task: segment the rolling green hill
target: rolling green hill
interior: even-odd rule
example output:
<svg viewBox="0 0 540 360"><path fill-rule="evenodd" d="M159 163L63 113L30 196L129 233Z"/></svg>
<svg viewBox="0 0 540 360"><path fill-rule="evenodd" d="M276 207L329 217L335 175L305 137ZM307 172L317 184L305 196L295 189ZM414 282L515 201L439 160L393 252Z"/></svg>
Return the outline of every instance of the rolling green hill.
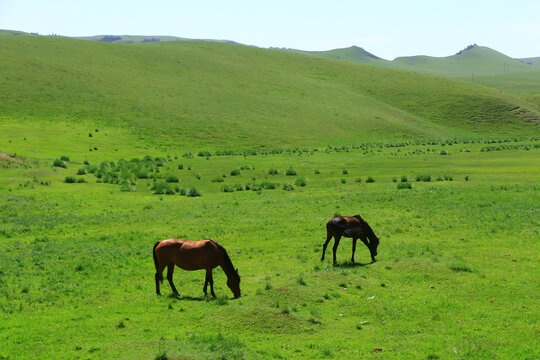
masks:
<svg viewBox="0 0 540 360"><path fill-rule="evenodd" d="M340 60L359 63L363 64L378 65L382 65L389 62L388 61L380 58L375 55L370 53L362 48L355 46L351 46L351 47L339 49L335 49L326 51L306 51L290 49L284 49L284 50L297 53L325 58L330 59Z"/></svg>
<svg viewBox="0 0 540 360"><path fill-rule="evenodd" d="M256 48L216 42L190 41L127 45L85 41L59 37L16 36L2 35L0 59L0 113L4 124L19 124L22 120L46 122L50 124L77 124L116 127L141 136L154 137L156 142L171 143L181 147L229 148L315 146L404 139L491 136L527 136L538 131L539 109L518 99L487 88L432 76Z"/></svg>
<svg viewBox="0 0 540 360"><path fill-rule="evenodd" d="M315 52L307 51L287 50L313 56L404 70L433 75L454 78L459 78L466 81L486 85L519 97L540 106L540 91L538 79L540 78L540 58L514 59L492 49L476 45L472 45L452 56L444 57L419 56L399 57L391 61L387 61L354 46L349 48Z"/></svg>
<svg viewBox="0 0 540 360"><path fill-rule="evenodd" d="M475 45L452 56L439 58L426 56L400 57L392 61L392 66L398 68L414 71L421 71L441 76L452 77L489 76L494 76L535 71L533 66L511 58L490 48Z"/></svg>
<svg viewBox="0 0 540 360"><path fill-rule="evenodd" d="M472 45L454 55L446 57L419 56L399 57L391 61L380 58L356 46L344 49L338 49L326 51L296 51L304 54L331 59L335 59L359 63L368 63L374 65L447 77L455 77L459 78L475 76L494 76L540 71L537 58L523 59L514 59L487 47Z"/></svg>

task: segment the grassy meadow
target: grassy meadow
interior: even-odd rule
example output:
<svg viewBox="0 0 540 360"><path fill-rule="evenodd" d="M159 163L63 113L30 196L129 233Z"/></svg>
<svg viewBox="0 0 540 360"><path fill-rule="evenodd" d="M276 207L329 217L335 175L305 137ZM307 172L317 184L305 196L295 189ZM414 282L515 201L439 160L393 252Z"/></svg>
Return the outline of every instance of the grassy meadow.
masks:
<svg viewBox="0 0 540 360"><path fill-rule="evenodd" d="M1 35L0 70L0 258L0 359L377 359L539 359L539 266L540 140L537 108L520 98L466 82L228 44L188 42L137 45L107 44L69 39ZM194 240L212 238L225 247L241 277L242 298L233 300L222 269L214 269L216 299L203 296L204 272L175 270L174 280L181 298L174 298L166 280L162 285L163 297L155 294L152 246L156 241L173 237ZM336 267L332 265L331 242L324 262L320 261L326 221L335 215L361 214L381 239L376 263L371 263L368 249L360 241L352 264L350 239L341 239Z"/></svg>
<svg viewBox="0 0 540 360"><path fill-rule="evenodd" d="M164 358L177 359L316 358L538 358L535 340L538 333L538 207L540 196L539 140L491 144L413 145L398 147L377 146L345 150L325 148L265 155L203 156L169 153L145 161L162 164L153 168L154 178L138 179L125 190L121 183L106 183L94 173L76 175L85 165L82 157L61 153L49 160L18 157L2 161L0 189L3 220L1 227L1 355L5 358ZM225 246L242 277L243 298L234 301L220 269L214 273L217 300L202 297L203 272L175 271L175 280L182 298L171 298L169 285L164 282L162 298L155 295L151 251L154 241L174 237L196 240L211 237ZM326 221L335 214L362 214L381 238L377 263L369 264L369 251L362 245L357 248L357 264L350 263L351 241L344 238L338 250L338 266L331 266L331 252L324 263L320 259ZM155 194L151 184L166 181L173 174L182 188L199 190L202 196ZM274 187L246 188L246 184L275 183ZM64 183L68 176L84 179L85 183ZM412 189L397 189L405 176ZM51 165L64 155L66 168ZM430 181L415 181L418 175L431 177ZM224 192L227 185L235 186L236 191ZM290 184L295 188L286 192L282 185ZM290 167L298 175L285 175ZM86 160L90 166L103 163Z"/></svg>

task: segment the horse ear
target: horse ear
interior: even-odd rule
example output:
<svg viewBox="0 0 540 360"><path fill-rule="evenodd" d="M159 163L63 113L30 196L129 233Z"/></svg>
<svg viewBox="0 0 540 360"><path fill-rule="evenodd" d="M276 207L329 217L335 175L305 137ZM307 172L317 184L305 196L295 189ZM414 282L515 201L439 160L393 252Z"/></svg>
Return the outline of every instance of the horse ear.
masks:
<svg viewBox="0 0 540 360"><path fill-rule="evenodd" d="M239 268L235 269L235 270L238 275L238 269Z"/></svg>

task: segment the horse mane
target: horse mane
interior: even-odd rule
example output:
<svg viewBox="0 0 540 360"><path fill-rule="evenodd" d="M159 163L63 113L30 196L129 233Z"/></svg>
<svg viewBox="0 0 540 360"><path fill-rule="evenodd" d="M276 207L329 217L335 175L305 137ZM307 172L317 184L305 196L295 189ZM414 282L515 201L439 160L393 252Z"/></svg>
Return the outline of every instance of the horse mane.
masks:
<svg viewBox="0 0 540 360"><path fill-rule="evenodd" d="M378 238L375 234L370 225L359 215L354 215L353 217L359 220L368 231L366 235L367 235L370 240L377 243L378 244L379 243L379 239Z"/></svg>
<svg viewBox="0 0 540 360"><path fill-rule="evenodd" d="M356 218L363 223L367 224L367 222L365 222L361 216L357 214L357 215L352 216L355 218Z"/></svg>
<svg viewBox="0 0 540 360"><path fill-rule="evenodd" d="M224 247L215 241L211 239L207 239L216 245L220 250L223 257L224 265L224 269L227 274L232 274L235 278L236 276L237 279L238 275L227 252Z"/></svg>

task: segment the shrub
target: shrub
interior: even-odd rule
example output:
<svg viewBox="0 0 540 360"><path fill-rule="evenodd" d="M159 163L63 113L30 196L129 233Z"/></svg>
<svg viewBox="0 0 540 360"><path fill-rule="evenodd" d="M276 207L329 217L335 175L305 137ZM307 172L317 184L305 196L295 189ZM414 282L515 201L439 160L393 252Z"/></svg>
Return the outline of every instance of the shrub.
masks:
<svg viewBox="0 0 540 360"><path fill-rule="evenodd" d="M317 169L313 172L318 175L319 173L320 175L320 170L318 169Z"/></svg>
<svg viewBox="0 0 540 360"><path fill-rule="evenodd" d="M67 168L67 167L63 160L59 159L55 159L53 163L54 168L55 167L58 167Z"/></svg>
<svg viewBox="0 0 540 360"><path fill-rule="evenodd" d="M348 181L346 179L342 178L341 181L342 184L344 184Z"/></svg>
<svg viewBox="0 0 540 360"><path fill-rule="evenodd" d="M84 168L79 168L77 172L77 175L85 175L86 173L86 169Z"/></svg>
<svg viewBox="0 0 540 360"><path fill-rule="evenodd" d="M448 151L447 151L443 149L444 150L442 150L438 153L441 155L449 155Z"/></svg>
<svg viewBox="0 0 540 360"><path fill-rule="evenodd" d="M300 177L295 181L295 185L298 186L299 186L303 187L307 185L307 181L304 177Z"/></svg>
<svg viewBox="0 0 540 360"><path fill-rule="evenodd" d="M274 189L276 188L276 184L275 183L264 181L266 182L262 182L261 187L261 188L266 189Z"/></svg>
<svg viewBox="0 0 540 360"><path fill-rule="evenodd" d="M271 168L268 170L268 174L273 175L277 175L279 173L277 169L273 168Z"/></svg>
<svg viewBox="0 0 540 360"><path fill-rule="evenodd" d="M262 189L262 185L260 184L258 184L251 182L247 184L246 183L245 189L248 190L257 191L261 191Z"/></svg>
<svg viewBox="0 0 540 360"><path fill-rule="evenodd" d="M78 179L77 177L77 183L86 183L86 181L83 177L79 177Z"/></svg>
<svg viewBox="0 0 540 360"><path fill-rule="evenodd" d="M362 181L362 179L360 178L356 178L355 181L357 183L361 183Z"/></svg>
<svg viewBox="0 0 540 360"><path fill-rule="evenodd" d="M282 189L286 191L290 191L294 190L294 186L292 184L288 183L284 184L283 183Z"/></svg>
<svg viewBox="0 0 540 360"><path fill-rule="evenodd" d="M138 179L147 179L148 177L148 171L142 168L141 169L137 169L134 174Z"/></svg>
<svg viewBox="0 0 540 360"><path fill-rule="evenodd" d="M61 161L65 161L69 162L70 160L70 158L66 156L61 156L60 159Z"/></svg>
<svg viewBox="0 0 540 360"><path fill-rule="evenodd" d="M196 187L192 187L186 192L186 196L191 197L197 197L202 196L202 192L195 188Z"/></svg>
<svg viewBox="0 0 540 360"><path fill-rule="evenodd" d="M121 184L120 191L125 192L133 192L136 190L129 185L130 184L124 183L122 186Z"/></svg>
<svg viewBox="0 0 540 360"><path fill-rule="evenodd" d="M342 172L343 175L345 175L349 174L349 171L347 169L343 169Z"/></svg>
<svg viewBox="0 0 540 360"><path fill-rule="evenodd" d="M240 169L233 169L232 171L231 169L230 175L233 176L239 176L241 173Z"/></svg>
<svg viewBox="0 0 540 360"><path fill-rule="evenodd" d="M467 174L464 178L465 181L469 181L469 177Z"/></svg>
<svg viewBox="0 0 540 360"><path fill-rule="evenodd" d="M183 164L178 164L178 169L181 170L184 168Z"/></svg>
<svg viewBox="0 0 540 360"><path fill-rule="evenodd" d="M297 174L296 170L290 166L286 171L286 175L289 176L296 176Z"/></svg>
<svg viewBox="0 0 540 360"><path fill-rule="evenodd" d="M371 183L375 182L375 180L372 176L368 176L367 180L366 178L366 183Z"/></svg>
<svg viewBox="0 0 540 360"><path fill-rule="evenodd" d="M77 179L75 177L71 176L66 176L64 180L65 183L77 183Z"/></svg>
<svg viewBox="0 0 540 360"><path fill-rule="evenodd" d="M165 182L157 182L152 185L151 190L154 190L153 194L164 194L171 195L175 193L173 187L172 189L171 185Z"/></svg>
<svg viewBox="0 0 540 360"><path fill-rule="evenodd" d="M402 182L397 184L397 189L412 189L412 184L408 182Z"/></svg>
<svg viewBox="0 0 540 360"><path fill-rule="evenodd" d="M408 182L408 180L407 176L403 175L401 177L401 182Z"/></svg>
<svg viewBox="0 0 540 360"><path fill-rule="evenodd" d="M235 191L235 187L234 189L233 185L223 185L222 187L222 191L225 192L233 192Z"/></svg>
<svg viewBox="0 0 540 360"><path fill-rule="evenodd" d="M165 182L172 183L178 183L179 181L178 177L176 175L170 174L168 175L167 175L165 180L167 181Z"/></svg>
<svg viewBox="0 0 540 360"><path fill-rule="evenodd" d="M224 180L222 176L217 176L213 178L212 177L211 182L224 182Z"/></svg>
<svg viewBox="0 0 540 360"><path fill-rule="evenodd" d="M210 157L211 155L212 154L208 151L199 151L198 156L201 157Z"/></svg>
<svg viewBox="0 0 540 360"><path fill-rule="evenodd" d="M418 182L422 181L425 182L430 182L431 180L431 175L417 175L416 177L416 181Z"/></svg>

